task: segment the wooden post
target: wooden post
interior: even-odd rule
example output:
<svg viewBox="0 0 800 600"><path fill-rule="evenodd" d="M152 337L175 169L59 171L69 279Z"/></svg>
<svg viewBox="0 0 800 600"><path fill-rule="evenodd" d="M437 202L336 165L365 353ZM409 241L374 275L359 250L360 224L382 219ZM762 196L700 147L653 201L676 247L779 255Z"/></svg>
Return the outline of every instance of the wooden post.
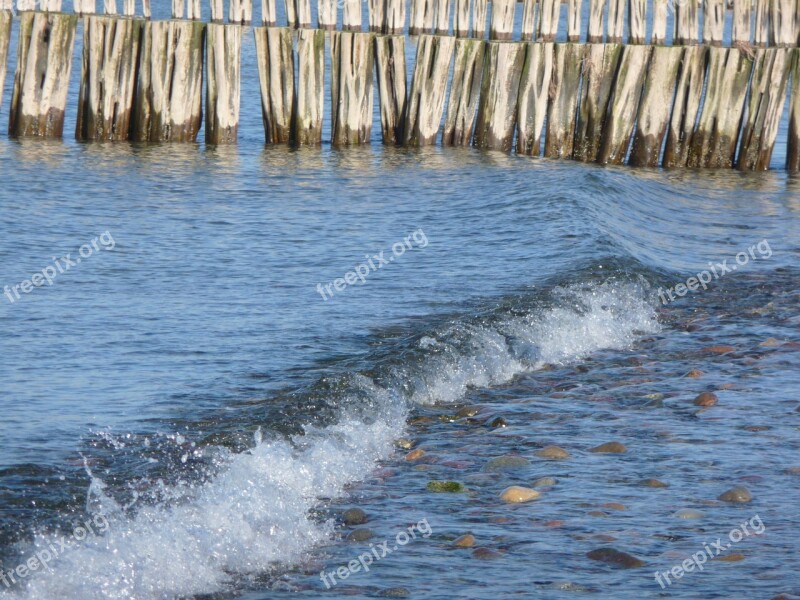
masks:
<svg viewBox="0 0 800 600"><path fill-rule="evenodd" d="M297 34L297 49L298 71L296 117L293 126L293 142L298 145L319 145L322 141L322 130L324 103L325 37L325 32L321 30L301 29Z"/></svg>
<svg viewBox="0 0 800 600"><path fill-rule="evenodd" d="M433 33L434 29L434 0L410 0L411 4L409 30L409 35L416 35Z"/></svg>
<svg viewBox="0 0 800 600"><path fill-rule="evenodd" d="M539 25L538 41L549 42L555 41L559 23L561 0L540 0Z"/></svg>
<svg viewBox="0 0 800 600"><path fill-rule="evenodd" d="M568 15L567 40L571 42L579 42L581 35L582 0L568 0ZM644 2L646 0L640 0Z"/></svg>
<svg viewBox="0 0 800 600"><path fill-rule="evenodd" d="M480 95L486 42L482 40L466 39L457 39L455 45L455 54L454 69L442 140L442 144L446 146L468 146L472 141L475 125L476 113Z"/></svg>
<svg viewBox="0 0 800 600"><path fill-rule="evenodd" d="M588 43L602 43L604 39L603 24L603 11L604 13L605 0L590 0L589 9L589 21L587 37Z"/></svg>
<svg viewBox="0 0 800 600"><path fill-rule="evenodd" d="M474 38L483 39L486 31L486 26L488 6L487 0L473 0L473 24L472 35Z"/></svg>
<svg viewBox="0 0 800 600"><path fill-rule="evenodd" d="M277 24L277 19L276 4L275 0L262 0L262 25L266 27L275 27Z"/></svg>
<svg viewBox="0 0 800 600"><path fill-rule="evenodd" d="M768 26L769 22L770 4L773 0L755 0L755 20L754 45L758 47L766 47L769 36L769 30Z"/></svg>
<svg viewBox="0 0 800 600"><path fill-rule="evenodd" d="M450 67L453 57L456 38L449 36L441 36L421 35L418 42L415 67L409 93L404 141L406 146L422 146L435 143L442 120L445 96Z"/></svg>
<svg viewBox="0 0 800 600"><path fill-rule="evenodd" d="M521 39L524 41L533 41L535 37L536 27L536 10L537 0L523 0L523 7L521 29Z"/></svg>
<svg viewBox="0 0 800 600"><path fill-rule="evenodd" d="M621 43L623 40L624 26L624 20L626 9L626 0L608 0L607 31L607 41L613 43ZM685 0L688 1L695 1L693 0Z"/></svg>
<svg viewBox="0 0 800 600"><path fill-rule="evenodd" d="M225 144L237 142L240 100L240 70L242 27L236 24L208 24L206 36L207 70L205 138L206 144Z"/></svg>
<svg viewBox="0 0 800 600"><path fill-rule="evenodd" d="M606 118L603 129L603 134L597 161L603 164L623 164L627 156L640 103L652 47L640 45L626 45L623 51Z"/></svg>
<svg viewBox="0 0 800 600"><path fill-rule="evenodd" d="M469 37L470 21L471 0L455 0L454 31L455 36L460 37Z"/></svg>
<svg viewBox="0 0 800 600"><path fill-rule="evenodd" d="M347 31L358 32L362 31L362 19L361 0L344 0L343 17L343 30Z"/></svg>
<svg viewBox="0 0 800 600"><path fill-rule="evenodd" d="M223 0L210 0L211 23L222 23L224 20L224 13Z"/></svg>
<svg viewBox="0 0 800 600"><path fill-rule="evenodd" d="M597 160L600 148L605 120L623 46L616 44L590 44L584 46L585 52L583 68L583 80L578 115L575 129L573 159L591 163Z"/></svg>
<svg viewBox="0 0 800 600"><path fill-rule="evenodd" d="M732 36L732 41L734 45L741 44L750 45L752 38L751 30L752 10L753 0L733 0L733 13Z"/></svg>
<svg viewBox="0 0 800 600"><path fill-rule="evenodd" d="M685 49L682 57L679 77L665 146L663 163L663 167L683 167L687 165L690 144L699 112L705 79L707 48L700 46Z"/></svg>
<svg viewBox="0 0 800 600"><path fill-rule="evenodd" d="M450 0L435 0L436 18L435 33L438 35L449 35L450 4ZM512 18L512 28L513 26L513 16ZM516 2L516 0L512 0L511 1Z"/></svg>
<svg viewBox="0 0 800 600"><path fill-rule="evenodd" d="M139 19L122 19L99 16L86 16L84 22L82 74L78 103L76 135L77 140L100 141L128 140L130 136L141 31L144 21Z"/></svg>
<svg viewBox="0 0 800 600"><path fill-rule="evenodd" d="M337 146L367 144L370 140L373 116L373 55L372 48L374 33L332 32L332 71L331 75L332 97L332 145Z"/></svg>
<svg viewBox="0 0 800 600"><path fill-rule="evenodd" d="M265 131L265 139L267 144L286 143L291 142L291 128L295 107L294 58L293 45L293 33L291 28L262 27L254 29L262 105L262 114Z"/></svg>
<svg viewBox="0 0 800 600"><path fill-rule="evenodd" d="M797 19L800 18L800 6L797 5L797 0L773 0L770 5L770 46L785 47L795 46L798 44Z"/></svg>
<svg viewBox="0 0 800 600"><path fill-rule="evenodd" d="M228 22L234 24L249 25L252 20L252 0L230 0Z"/></svg>
<svg viewBox="0 0 800 600"><path fill-rule="evenodd" d="M294 29L298 27L298 18L297 16L295 0L284 0L284 4L286 17L287 21L287 26Z"/></svg>
<svg viewBox="0 0 800 600"><path fill-rule="evenodd" d="M135 0L123 0L123 16L134 17L135 15L135 7L136 5ZM197 19L200 19L200 4L199 0L193 0L193 5L195 5L197 9Z"/></svg>
<svg viewBox="0 0 800 600"><path fill-rule="evenodd" d="M482 80L481 95L475 133L475 146L479 148L509 152L512 147L517 120L517 108L520 79L525 56L526 45L519 43L489 42L487 49Z"/></svg>
<svg viewBox="0 0 800 600"><path fill-rule="evenodd" d="M310 0L295 0L295 11L297 22L297 27L302 28L311 28L311 4Z"/></svg>
<svg viewBox="0 0 800 600"><path fill-rule="evenodd" d="M368 14L368 31L381 34L384 20L384 12L386 0L368 0L368 6L367 10Z"/></svg>
<svg viewBox="0 0 800 600"><path fill-rule="evenodd" d="M757 50L750 91L747 117L745 121L740 143L737 164L738 170L768 170L783 110L793 56L792 50L784 48L771 48Z"/></svg>
<svg viewBox="0 0 800 600"><path fill-rule="evenodd" d="M526 54L521 76L518 98L518 110L517 153L522 155L539 156L541 152L541 138L543 126L547 112L548 99L551 86L554 58L554 43L527 43L526 48Z"/></svg>
<svg viewBox="0 0 800 600"><path fill-rule="evenodd" d="M489 40L511 40L513 32L515 11L517 0L492 0L490 29Z"/></svg>
<svg viewBox="0 0 800 600"><path fill-rule="evenodd" d="M672 109L672 100L677 83L678 72L684 48L677 46L658 46L653 48L646 78L629 161L630 165L640 167L658 167L663 142L665 137Z"/></svg>
<svg viewBox="0 0 800 600"><path fill-rule="evenodd" d="M710 47L709 52L709 59L706 92L701 114L691 142L687 165L691 167L728 168L733 167L736 148L753 61L746 53L734 48L724 48Z"/></svg>
<svg viewBox="0 0 800 600"><path fill-rule="evenodd" d="M116 0L104 0L104 15L116 15L117 11ZM43 7L47 5L44 1L42 4Z"/></svg>
<svg viewBox="0 0 800 600"><path fill-rule="evenodd" d="M7 66L8 52L10 43L12 23L12 12L9 10L2 10L0 13L0 108L2 108L2 103L5 85Z"/></svg>
<svg viewBox="0 0 800 600"><path fill-rule="evenodd" d="M578 43L555 44L553 76L551 86L549 90L549 102L547 112L547 122L545 144L545 156L549 158L571 158L573 154L573 145L576 114L583 62L583 46Z"/></svg>
<svg viewBox="0 0 800 600"><path fill-rule="evenodd" d="M697 2L694 0L684 0L674 3L675 10L674 21L674 44L679 45L696 45L698 41L698 29L699 25L698 18Z"/></svg>
<svg viewBox="0 0 800 600"><path fill-rule="evenodd" d="M34 10L39 9L45 12L60 12L61 10L62 0L39 0L38 4L34 3Z"/></svg>
<svg viewBox="0 0 800 600"><path fill-rule="evenodd" d="M405 34L380 36L375 37L375 59L381 118L382 136L383 144L402 145L405 119L406 103L406 80Z"/></svg>
<svg viewBox="0 0 800 600"><path fill-rule="evenodd" d="M77 18L75 14L27 12L18 14L20 22L18 37L17 64L10 112L9 135L13 137L41 136L46 137L61 137L63 133L64 119L70 77Z"/></svg>
<svg viewBox="0 0 800 600"><path fill-rule="evenodd" d="M792 173L800 173L800 50L794 48L793 53L794 55L792 73L792 87L790 105L790 116L788 130L786 169Z"/></svg>
<svg viewBox="0 0 800 600"><path fill-rule="evenodd" d="M184 19L184 0L172 0L172 12L171 14L173 19Z"/></svg>
<svg viewBox="0 0 800 600"><path fill-rule="evenodd" d="M384 12L384 24L383 31L387 34L391 35L404 33L405 29L406 13L406 0L386 0L386 4Z"/></svg>
<svg viewBox="0 0 800 600"><path fill-rule="evenodd" d="M142 15L144 19L149 20L151 19L151 0L142 0ZM89 1L94 2L94 0Z"/></svg>
<svg viewBox="0 0 800 600"><path fill-rule="evenodd" d="M629 43L636 44L644 44L646 40L647 12L647 0L629 0L628 6L629 24Z"/></svg>
<svg viewBox="0 0 800 600"><path fill-rule="evenodd" d="M665 44L667 27L668 5L669 0L652 0L653 12L653 23L651 41L652 45L661 45Z"/></svg>
<svg viewBox="0 0 800 600"><path fill-rule="evenodd" d="M703 43L714 46L721 46L725 24L726 10L727 0L703 0L704 11L703 24Z"/></svg>
<svg viewBox="0 0 800 600"><path fill-rule="evenodd" d="M134 111L132 138L136 141L167 142L194 142L201 125L202 117L202 85L205 24L197 21L153 21L144 23L143 28Z"/></svg>
<svg viewBox="0 0 800 600"><path fill-rule="evenodd" d="M96 14L95 0L73 0L73 8L75 13L81 16L89 14ZM17 1L18 10L22 10L19 0ZM6 0L9 4L13 4L13 0Z"/></svg>
<svg viewBox="0 0 800 600"><path fill-rule="evenodd" d="M318 20L318 28L324 30L335 30L337 21L337 0L318 0L317 6Z"/></svg>

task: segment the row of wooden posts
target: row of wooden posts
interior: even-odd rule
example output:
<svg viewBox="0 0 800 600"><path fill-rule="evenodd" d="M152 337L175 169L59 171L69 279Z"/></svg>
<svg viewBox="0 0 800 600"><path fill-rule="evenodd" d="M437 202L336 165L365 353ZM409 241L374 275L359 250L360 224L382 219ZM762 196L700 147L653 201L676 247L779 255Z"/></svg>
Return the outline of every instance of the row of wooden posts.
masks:
<svg viewBox="0 0 800 600"><path fill-rule="evenodd" d="M405 36L269 27L254 28L266 142L320 145L325 101L325 47L330 40L331 143L340 146L370 143L373 120L373 81L377 80L382 139L385 144L474 146L520 154L639 166L736 167L743 170L768 169L791 81L786 168L800 172L800 51L796 48L742 48L492 41L423 34L417 41L416 59L407 78ZM205 136L209 144L236 142L239 115L242 26L183 21L148 21L128 18L93 16L85 18L83 62L76 133L79 140L195 141L201 125L204 59L206 63ZM13 136L62 136L77 15L30 12L20 14L19 48L8 131ZM0 64L5 68L11 18L0 11Z"/></svg>
<svg viewBox="0 0 800 600"><path fill-rule="evenodd" d="M512 40L518 30L520 41L553 41L557 40L662 45L668 41L667 31L670 14L672 19L672 43L679 45L723 45L726 30L732 46L743 45L789 47L800 45L800 0L584 0L548 0L389 0L316 0L317 29L328 30L361 31L365 26L373 33L418 35L432 33L484 39L488 30L488 40ZM227 19L230 24L249 25L253 19L253 0L209 0L211 23L222 23L225 15L224 1L228 3ZM283 0L285 26L296 28L312 28L312 0ZM171 0L172 19L201 20L201 0ZM17 0L17 11L62 11L62 0ZM137 0L121 0L123 16L151 18L150 0L141 0L140 16L136 11ZM278 26L277 0L261 0L262 26ZM97 0L73 0L74 12L79 15L97 14ZM117 0L103 0L103 15L117 15ZM0 10L11 10L14 0L0 0ZM367 23L363 22L362 5L366 1ZM561 19L564 3L566 18ZM342 19L337 25L340 6Z"/></svg>

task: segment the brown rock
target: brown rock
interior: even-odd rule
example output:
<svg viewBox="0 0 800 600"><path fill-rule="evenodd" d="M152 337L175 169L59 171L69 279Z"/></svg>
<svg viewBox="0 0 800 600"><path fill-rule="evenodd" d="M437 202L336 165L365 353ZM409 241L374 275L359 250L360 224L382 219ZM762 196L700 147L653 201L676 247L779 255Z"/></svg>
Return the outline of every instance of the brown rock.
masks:
<svg viewBox="0 0 800 600"><path fill-rule="evenodd" d="M716 558L716 560L727 562L738 562L745 559L744 555L740 553L730 553L732 554L723 555Z"/></svg>
<svg viewBox="0 0 800 600"><path fill-rule="evenodd" d="M535 455L541 458L551 460L560 460L569 458L570 456L568 452L562 448L558 446L547 446L535 452Z"/></svg>
<svg viewBox="0 0 800 600"><path fill-rule="evenodd" d="M601 548L590 551L586 555L589 559L605 563L618 568L636 568L646 565L643 561L628 553L608 547L609 548Z"/></svg>
<svg viewBox="0 0 800 600"><path fill-rule="evenodd" d="M716 405L718 401L718 397L712 392L703 392L694 399L693 404L697 406L706 407L710 407Z"/></svg>
<svg viewBox="0 0 800 600"><path fill-rule="evenodd" d="M406 461L415 461L421 459L426 454L424 450L418 448L418 449L413 450L406 455L405 458Z"/></svg>
<svg viewBox="0 0 800 600"><path fill-rule="evenodd" d="M721 494L718 498L719 500L732 503L749 503L752 499L752 494L744 486L736 486Z"/></svg>
<svg viewBox="0 0 800 600"><path fill-rule="evenodd" d="M476 541L475 537L471 534L466 534L459 537L453 541L453 546L461 548L470 548L474 546Z"/></svg>
<svg viewBox="0 0 800 600"><path fill-rule="evenodd" d="M701 349L701 352L711 354L725 354L736 351L735 347L728 345L715 345L717 346L712 346Z"/></svg>
<svg viewBox="0 0 800 600"><path fill-rule="evenodd" d="M657 488L665 488L669 487L669 484L654 478L645 479L640 481L639 484L646 487Z"/></svg>
<svg viewBox="0 0 800 600"><path fill-rule="evenodd" d="M781 345L782 342L773 337L770 337L765 340L759 344L759 346L764 347L772 347Z"/></svg>
<svg viewBox="0 0 800 600"><path fill-rule="evenodd" d="M415 442L409 439L405 438L400 438L395 441L395 445L399 448L403 449L410 450L415 446Z"/></svg>
<svg viewBox="0 0 800 600"><path fill-rule="evenodd" d="M614 441L605 443L590 449L589 451L595 453L608 453L619 454L627 452L627 448L623 444L619 442Z"/></svg>
<svg viewBox="0 0 800 600"><path fill-rule="evenodd" d="M503 491L500 495L500 499L504 502L509 503L525 503L539 498L541 493L533 489L520 486L510 486Z"/></svg>
<svg viewBox="0 0 800 600"><path fill-rule="evenodd" d="M627 510L626 506L620 503L613 502L609 502L602 505L602 509L603 508L614 510L623 511Z"/></svg>
<svg viewBox="0 0 800 600"><path fill-rule="evenodd" d="M456 416L460 418L464 418L473 417L480 413L483 409L483 407L478 405L472 405L463 407L456 412Z"/></svg>
<svg viewBox="0 0 800 600"><path fill-rule="evenodd" d="M691 369L685 376L685 377L690 378L697 378L701 377L706 374L700 370L696 369Z"/></svg>
<svg viewBox="0 0 800 600"><path fill-rule="evenodd" d="M492 560L496 559L501 558L501 554L495 551L488 548L483 547L479 547L474 550L472 554L474 558L485 560Z"/></svg>
<svg viewBox="0 0 800 600"><path fill-rule="evenodd" d="M372 538L373 534L372 530L363 528L353 530L347 537L347 540L353 542L361 542L366 541Z"/></svg>

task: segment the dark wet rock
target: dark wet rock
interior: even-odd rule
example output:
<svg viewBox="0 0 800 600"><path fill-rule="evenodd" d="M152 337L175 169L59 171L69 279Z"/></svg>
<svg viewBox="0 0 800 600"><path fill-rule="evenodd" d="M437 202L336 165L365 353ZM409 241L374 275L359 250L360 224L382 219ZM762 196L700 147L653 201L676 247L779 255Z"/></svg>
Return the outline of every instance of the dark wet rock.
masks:
<svg viewBox="0 0 800 600"><path fill-rule="evenodd" d="M474 558L485 560L492 560L496 559L501 558L501 554L491 549L483 547L479 547L474 550L472 554Z"/></svg>
<svg viewBox="0 0 800 600"><path fill-rule="evenodd" d="M351 508L347 510L342 514L342 518L345 525L352 526L364 524L369 520L365 512L361 509L356 507L357 508Z"/></svg>
<svg viewBox="0 0 800 600"><path fill-rule="evenodd" d="M372 530L365 528L354 529L347 537L347 540L351 542L363 542L368 540L372 538L374 534L373 534Z"/></svg>
<svg viewBox="0 0 800 600"><path fill-rule="evenodd" d="M471 534L464 534L453 541L453 546L461 548L470 548L474 546L476 541L475 537Z"/></svg>
<svg viewBox="0 0 800 600"><path fill-rule="evenodd" d="M609 547L592 550L585 555L590 559L601 562L619 568L635 568L644 566L645 562L628 553Z"/></svg>
<svg viewBox="0 0 800 600"><path fill-rule="evenodd" d="M766 425L746 425L741 428L742 430L750 432L761 432L770 430L773 427Z"/></svg>
<svg viewBox="0 0 800 600"><path fill-rule="evenodd" d="M558 446L547 446L535 452L535 455L541 458L551 460L561 460L569 458L570 456L568 452L562 448Z"/></svg>
<svg viewBox="0 0 800 600"><path fill-rule="evenodd" d="M508 422L502 417L497 417L491 421L490 426L493 428L503 428L508 426Z"/></svg>
<svg viewBox="0 0 800 600"><path fill-rule="evenodd" d="M718 401L718 397L712 392L703 392L696 397L693 402L694 405L702 407L710 407L716 405Z"/></svg>
<svg viewBox="0 0 800 600"><path fill-rule="evenodd" d="M471 405L463 407L456 412L456 416L459 418L473 417L479 414L483 409L483 407L479 405Z"/></svg>
<svg viewBox="0 0 800 600"><path fill-rule="evenodd" d="M752 495L748 489L742 486L736 486L719 495L718 499L725 502L734 503L749 503L752 499Z"/></svg>
<svg viewBox="0 0 800 600"><path fill-rule="evenodd" d="M379 594L380 597L395 598L405 598L410 596L410 592L407 588L401 587L396 587L394 588L389 588L382 590Z"/></svg>
<svg viewBox="0 0 800 600"><path fill-rule="evenodd" d="M484 465L483 470L486 471L501 471L518 469L530 466L530 461L523 457L515 455L504 455L506 456L497 457L490 460Z"/></svg>
<svg viewBox="0 0 800 600"><path fill-rule="evenodd" d="M436 493L457 493L464 492L466 489L463 484L455 481L449 481L435 480L433 481L429 481L427 485L427 490Z"/></svg>
<svg viewBox="0 0 800 600"><path fill-rule="evenodd" d="M704 372L698 369L692 369L683 377L690 378L698 378L704 376L705 374Z"/></svg>
<svg viewBox="0 0 800 600"><path fill-rule="evenodd" d="M651 478L647 478L649 479L644 479L639 482L639 485L647 487L656 488L666 488L670 485L658 479Z"/></svg>
<svg viewBox="0 0 800 600"><path fill-rule="evenodd" d="M600 445L590 449L589 451L595 453L606 453L619 454L627 452L627 448L620 442L612 441Z"/></svg>
<svg viewBox="0 0 800 600"><path fill-rule="evenodd" d="M416 416L408 419L408 424L414 426L418 426L432 423L435 420L431 417L427 416Z"/></svg>

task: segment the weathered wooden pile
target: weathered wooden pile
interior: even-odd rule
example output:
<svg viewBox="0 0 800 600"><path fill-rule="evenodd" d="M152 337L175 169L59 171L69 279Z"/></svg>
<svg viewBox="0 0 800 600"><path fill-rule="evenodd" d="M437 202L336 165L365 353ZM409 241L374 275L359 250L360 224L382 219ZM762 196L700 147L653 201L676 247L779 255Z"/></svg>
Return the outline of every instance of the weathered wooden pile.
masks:
<svg viewBox="0 0 800 600"><path fill-rule="evenodd" d="M407 11L406 0L367 0L367 22L363 22L361 0L318 0L314 11L309 0L284 0L285 27L278 27L276 0L261 0L262 26L254 28L266 142L311 145L322 143L326 72L329 67L331 143L340 146L370 143L376 81L383 143L416 146L440 143L595 162L641 166L736 168L762 171L769 166L788 95L790 99L786 168L800 173L800 0L701 0L588 0L492 0L410 0ZM202 122L205 65L205 140L213 145L237 141L243 28L253 20L252 0L230 0L225 24L223 0L210 0L211 23L202 23L200 0L172 0L172 21L150 20L150 0L143 0L139 17L133 0L123 0L123 15L117 15L116 0L104 0L104 15L95 14L95 0L75 0L75 13L61 13L61 0L19 0L18 54L8 129L11 136L62 136L77 23L83 21L83 57L76 135L81 140L195 141ZM0 84L4 81L12 23L11 0L0 0ZM416 43L415 63L406 65L406 43Z"/></svg>

